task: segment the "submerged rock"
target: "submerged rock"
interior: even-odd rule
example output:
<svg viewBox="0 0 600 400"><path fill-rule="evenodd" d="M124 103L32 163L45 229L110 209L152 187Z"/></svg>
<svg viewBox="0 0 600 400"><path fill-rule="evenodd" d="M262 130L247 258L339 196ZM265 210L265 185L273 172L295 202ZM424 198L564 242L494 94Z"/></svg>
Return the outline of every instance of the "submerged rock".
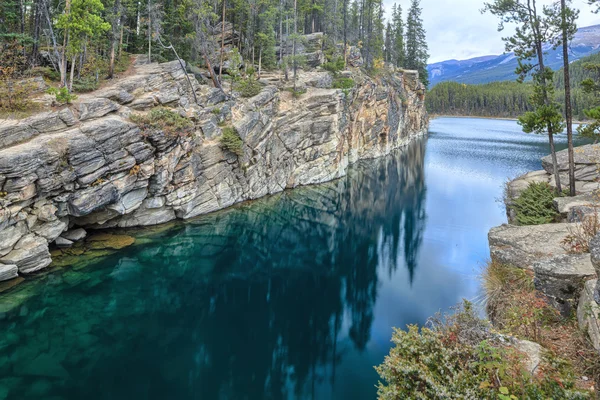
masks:
<svg viewBox="0 0 600 400"><path fill-rule="evenodd" d="M88 242L89 247L96 250L101 249L112 249L116 250L121 249L127 247L131 245L135 242L135 238L131 236L125 235L121 235L104 233L100 233L89 237Z"/></svg>

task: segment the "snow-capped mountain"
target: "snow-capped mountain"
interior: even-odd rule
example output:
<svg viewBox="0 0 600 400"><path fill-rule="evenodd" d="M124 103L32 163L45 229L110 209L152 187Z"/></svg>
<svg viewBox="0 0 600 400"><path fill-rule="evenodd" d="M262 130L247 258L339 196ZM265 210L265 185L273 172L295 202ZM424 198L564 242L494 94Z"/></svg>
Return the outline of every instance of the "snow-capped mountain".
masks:
<svg viewBox="0 0 600 400"><path fill-rule="evenodd" d="M429 77L431 86L444 81L454 81L462 83L479 84L495 81L510 80L516 79L514 71L517 66L517 61L513 53L508 53L503 55L478 57L467 60L449 60L428 65ZM574 61L600 51L600 25L580 28L576 34L570 46L570 61ZM554 49L546 45L547 52L545 56L547 65L554 69L562 68L562 48Z"/></svg>

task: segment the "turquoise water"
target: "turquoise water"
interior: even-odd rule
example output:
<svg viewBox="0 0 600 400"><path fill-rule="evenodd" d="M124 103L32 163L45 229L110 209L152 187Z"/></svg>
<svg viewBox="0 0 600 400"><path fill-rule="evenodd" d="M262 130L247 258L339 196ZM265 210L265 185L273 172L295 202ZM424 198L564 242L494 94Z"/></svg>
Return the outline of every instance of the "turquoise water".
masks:
<svg viewBox="0 0 600 400"><path fill-rule="evenodd" d="M0 317L0 399L374 399L376 394L377 375L372 367L381 363L389 349L392 327L424 323L435 311L444 310L465 298L474 299L479 295L478 270L488 257L487 230L505 221L504 211L496 201L502 194L502 182L522 172L541 167L539 158L547 153L546 137L522 134L514 121L445 118L432 121L429 138L413 142L409 147L387 158L357 164L345 178L325 184L301 188L162 229L131 233L137 237L137 243L110 256L41 275L0 296L0 305L18 304ZM565 136L558 136L559 145L564 148Z"/></svg>

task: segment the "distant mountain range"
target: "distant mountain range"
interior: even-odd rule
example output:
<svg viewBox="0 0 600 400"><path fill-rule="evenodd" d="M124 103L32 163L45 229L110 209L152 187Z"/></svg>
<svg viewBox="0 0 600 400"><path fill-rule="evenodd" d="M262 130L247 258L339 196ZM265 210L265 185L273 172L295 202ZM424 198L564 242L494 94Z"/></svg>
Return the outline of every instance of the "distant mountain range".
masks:
<svg viewBox="0 0 600 400"><path fill-rule="evenodd" d="M487 83L495 81L512 80L516 79L514 72L518 64L513 52L501 55L493 55L474 58L467 60L448 60L428 65L430 86L446 81L455 81L460 83L477 84ZM574 61L600 51L600 25L580 28L576 34L570 48L570 61ZM547 65L555 70L561 68L563 63L562 56L562 48L552 50L548 45L546 59Z"/></svg>

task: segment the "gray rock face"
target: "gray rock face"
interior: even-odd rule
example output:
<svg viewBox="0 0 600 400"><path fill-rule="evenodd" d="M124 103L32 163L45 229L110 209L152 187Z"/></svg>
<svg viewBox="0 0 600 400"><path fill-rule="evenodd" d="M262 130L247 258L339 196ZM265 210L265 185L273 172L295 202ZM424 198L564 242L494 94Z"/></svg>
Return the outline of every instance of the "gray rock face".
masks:
<svg viewBox="0 0 600 400"><path fill-rule="evenodd" d="M18 267L15 265L10 265L0 264L0 282L12 279L18 277Z"/></svg>
<svg viewBox="0 0 600 400"><path fill-rule="evenodd" d="M574 153L575 169L575 179L578 181L586 181L590 182L595 181L598 177L598 164L600 160L598 156L600 153L600 144L595 144L578 147ZM568 173L568 154L567 150L564 150L556 153L559 173ZM554 174L551 155L549 155L542 159L542 165L548 174Z"/></svg>
<svg viewBox="0 0 600 400"><path fill-rule="evenodd" d="M532 226L524 226L504 225L491 229L488 235L491 255L492 259L501 263L525 269L533 269L533 265L537 262L548 260L556 256L567 254L561 244L563 240L569 233L569 227L574 224L562 223L552 224Z"/></svg>
<svg viewBox="0 0 600 400"><path fill-rule="evenodd" d="M565 254L542 260L533 264L533 268L535 275L534 283L536 288L548 296L552 301L554 306L561 311L564 316L569 316L576 307L585 283L588 280L596 277L596 272L593 267L589 254Z"/></svg>
<svg viewBox="0 0 600 400"><path fill-rule="evenodd" d="M591 262L595 270L598 277L600 278L600 234L598 234L590 241L589 246L591 257ZM600 304L600 279L594 291L593 296L596 302Z"/></svg>
<svg viewBox="0 0 600 400"><path fill-rule="evenodd" d="M325 182L345 175L349 165L361 159L384 156L427 131L422 85L409 73L392 73L384 78L373 79L358 72L352 77L358 83L353 90L330 89L331 76L324 72L300 73L309 90L298 98L276 86L267 86L254 98L232 100L221 91L190 78L199 102L195 105L185 73L177 62L151 64L135 63L135 73L91 94L82 95L72 108L36 116L17 122L0 122L0 192L7 192L0 200L0 263L16 265L20 273L29 273L45 267L51 262L47 243L65 244L82 239L86 231L66 231L67 227L95 229L154 225L178 218L189 218L301 185ZM155 129L141 129L128 118L136 110L145 110L163 104L194 122L192 132L171 134ZM224 150L220 144L224 126L235 127L243 142L240 155ZM305 53L319 53L323 35L316 34L303 43Z"/></svg>
<svg viewBox="0 0 600 400"><path fill-rule="evenodd" d="M579 326L582 330L587 331L594 347L596 350L600 351L600 306L597 301L594 300L594 291L599 280L589 280L585 285L580 298L577 311L577 315Z"/></svg>

